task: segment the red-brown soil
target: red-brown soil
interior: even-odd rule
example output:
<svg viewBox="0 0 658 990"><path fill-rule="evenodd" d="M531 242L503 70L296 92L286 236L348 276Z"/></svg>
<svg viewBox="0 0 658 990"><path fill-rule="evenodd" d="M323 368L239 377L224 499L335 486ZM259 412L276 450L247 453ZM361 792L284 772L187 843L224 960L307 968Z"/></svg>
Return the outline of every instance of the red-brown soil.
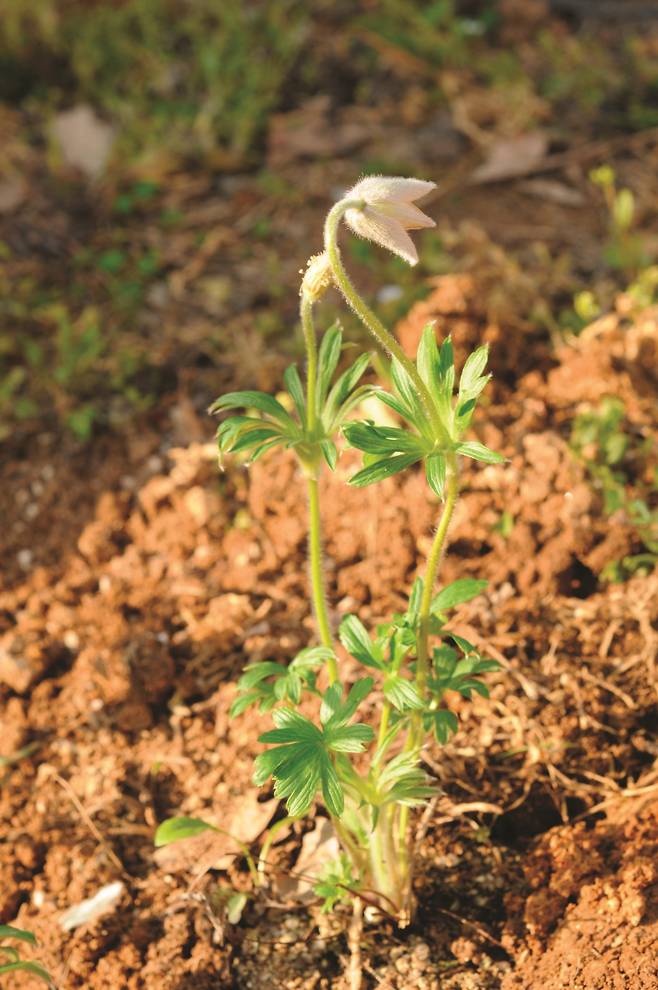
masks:
<svg viewBox="0 0 658 990"><path fill-rule="evenodd" d="M26 755L1 769L0 920L34 929L60 990L341 987L346 954L343 919L323 920L309 904L286 903L276 890L249 903L238 926L226 923L216 893L218 884L250 891L249 876L240 857L191 884L194 865L154 860L153 833L160 820L179 813L232 821L251 793L251 765L266 718L252 715L230 722L227 714L240 670L249 660L290 658L314 636L306 598L304 490L292 458L282 455L260 462L248 473L236 463L219 475L209 425L186 406L136 437L99 444L83 458L49 444L7 465L1 502L6 573L0 596L0 751L8 757L31 745ZM636 535L623 519L604 517L599 496L568 447L569 424L581 406L612 393L624 399L629 428L656 433L657 315L611 316L557 353L513 327L499 326L481 306L475 278L445 278L399 329L410 350L428 316L453 332L458 359L480 339L490 339L495 379L474 431L508 459L502 466L464 466L463 490L444 570L445 581L469 573L489 579L488 591L460 611L455 622L502 663L491 679L492 699L454 702L462 728L450 745L428 750L428 764L445 789L428 822L418 870L419 916L410 931L365 930L364 985L425 990L656 990L658 949L658 693L655 660L658 637L657 575L608 586L596 578L604 564L636 549ZM355 609L368 624L401 605L424 556L439 507L413 472L364 493L343 485L355 461L347 454L323 485L328 587L336 618ZM63 911L117 879L125 889L113 913L65 935L57 921ZM276 870L294 869L301 834L314 826L302 823L276 847ZM175 439L182 414L202 439L184 447ZM508 537L497 529L504 511L514 520ZM23 976L6 987L29 986Z"/></svg>

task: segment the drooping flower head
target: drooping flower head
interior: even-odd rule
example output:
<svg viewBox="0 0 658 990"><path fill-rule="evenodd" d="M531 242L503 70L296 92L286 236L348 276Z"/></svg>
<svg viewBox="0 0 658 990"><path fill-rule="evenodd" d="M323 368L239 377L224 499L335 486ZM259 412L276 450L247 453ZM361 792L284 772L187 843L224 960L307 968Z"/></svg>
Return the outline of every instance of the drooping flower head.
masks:
<svg viewBox="0 0 658 990"><path fill-rule="evenodd" d="M345 221L355 233L380 245L401 257L411 265L418 263L417 250L407 231L435 226L435 222L414 205L414 201L426 195L437 187L434 182L411 178L376 176L369 176L361 180L345 194L344 200L362 200L363 206L359 208L349 208L345 214Z"/></svg>

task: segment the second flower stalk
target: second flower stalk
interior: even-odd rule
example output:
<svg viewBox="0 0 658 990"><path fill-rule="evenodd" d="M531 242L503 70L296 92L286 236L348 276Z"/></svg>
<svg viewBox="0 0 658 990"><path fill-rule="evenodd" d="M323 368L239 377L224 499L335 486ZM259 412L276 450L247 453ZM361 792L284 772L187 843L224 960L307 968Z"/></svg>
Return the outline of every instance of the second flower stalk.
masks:
<svg viewBox="0 0 658 990"><path fill-rule="evenodd" d="M433 398L413 363L409 360L396 339L387 329L357 291L343 266L338 240L339 225L344 219L355 232L392 250L411 264L417 261L416 250L406 229L434 226L434 222L412 204L412 200L432 190L435 183L409 179L377 179L364 179L333 206L327 217L324 231L325 251L309 259L300 290L300 314L306 349L308 421L311 432L316 424L312 414L317 372L317 346L312 308L333 283L380 347L402 365L416 390L433 429L437 445L443 444L448 435ZM369 846L369 871L377 891L397 913L399 923L406 924L411 916L411 877L413 850L409 835L409 806L403 805L396 809L385 808L371 835ZM419 617L415 682L420 699L424 698L428 674L429 638L432 596L458 495L458 469L456 455L451 455L447 465L447 493L426 566ZM311 588L318 637L323 645L333 649L334 644L324 578L321 519L318 482L322 463L318 460L306 469L309 492L309 561ZM419 752L424 736L422 714L416 712L404 749L412 755ZM384 701L378 736L379 747L386 741L391 705ZM328 666L329 685L333 685L338 679L337 661L333 657Z"/></svg>

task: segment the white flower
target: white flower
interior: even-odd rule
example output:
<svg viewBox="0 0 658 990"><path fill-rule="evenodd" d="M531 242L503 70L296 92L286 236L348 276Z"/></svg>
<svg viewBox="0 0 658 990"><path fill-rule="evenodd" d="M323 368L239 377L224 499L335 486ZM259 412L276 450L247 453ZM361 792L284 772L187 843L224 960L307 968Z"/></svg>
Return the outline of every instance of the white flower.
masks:
<svg viewBox="0 0 658 990"><path fill-rule="evenodd" d="M435 226L435 222L414 205L414 201L426 195L437 186L434 182L401 177L370 176L361 180L345 194L344 200L362 200L364 205L360 208L349 208L345 214L345 221L355 233L384 247L401 257L412 266L418 262L416 247L406 231Z"/></svg>

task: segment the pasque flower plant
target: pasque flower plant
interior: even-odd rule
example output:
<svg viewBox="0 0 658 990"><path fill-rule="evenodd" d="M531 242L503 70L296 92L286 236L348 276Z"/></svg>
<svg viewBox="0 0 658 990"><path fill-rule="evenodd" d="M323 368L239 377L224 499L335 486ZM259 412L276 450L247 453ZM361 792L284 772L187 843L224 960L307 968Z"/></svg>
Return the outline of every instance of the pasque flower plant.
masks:
<svg viewBox="0 0 658 990"><path fill-rule="evenodd" d="M276 447L291 448L298 458L308 491L310 591L318 639L285 665L267 660L246 666L231 713L236 718L252 706L271 713L274 727L259 738L266 748L256 757L254 783L260 787L273 780L274 794L286 802L287 816L271 830L308 814L315 804L323 806L344 850L339 863L330 865L316 887L329 909L339 900L351 899L359 917L365 904L405 926L413 913L414 828L410 810L426 803L437 790L423 763L423 748L431 736L444 744L457 729L457 717L445 704L446 691L487 694L482 675L498 666L449 629L450 610L482 592L485 582L466 577L438 589L438 573L459 491L459 460L464 457L497 464L503 458L477 441L465 439L479 397L487 383L487 347L479 347L466 359L457 382L450 338L438 345L432 325L425 328L414 363L356 290L343 264L337 237L342 224L415 265L418 253L407 231L434 225L414 203L435 187L420 179L371 176L361 180L327 213L323 252L311 259L302 279L299 304L306 347L305 384L294 365L284 374L288 402L253 391L232 392L216 400L211 411L230 414L218 427L220 455L246 453L252 462ZM344 444L363 452L363 465L348 482L358 488L375 484L415 465L422 465L429 488L443 505L423 574L412 585L406 610L369 631L355 614L344 617L336 633L323 579L319 478L323 470L333 470ZM365 353L337 376L343 336L338 325L328 329L317 346L313 315L315 305L330 285L334 285L391 360L391 391L361 382L370 360ZM382 425L358 418L364 399L375 397L396 415L400 425ZM161 826L156 841L165 842L205 827L195 819L173 819ZM365 671L348 686L339 661L339 644ZM314 718L298 709L303 699L318 699ZM258 875L264 872L273 834L264 843Z"/></svg>

